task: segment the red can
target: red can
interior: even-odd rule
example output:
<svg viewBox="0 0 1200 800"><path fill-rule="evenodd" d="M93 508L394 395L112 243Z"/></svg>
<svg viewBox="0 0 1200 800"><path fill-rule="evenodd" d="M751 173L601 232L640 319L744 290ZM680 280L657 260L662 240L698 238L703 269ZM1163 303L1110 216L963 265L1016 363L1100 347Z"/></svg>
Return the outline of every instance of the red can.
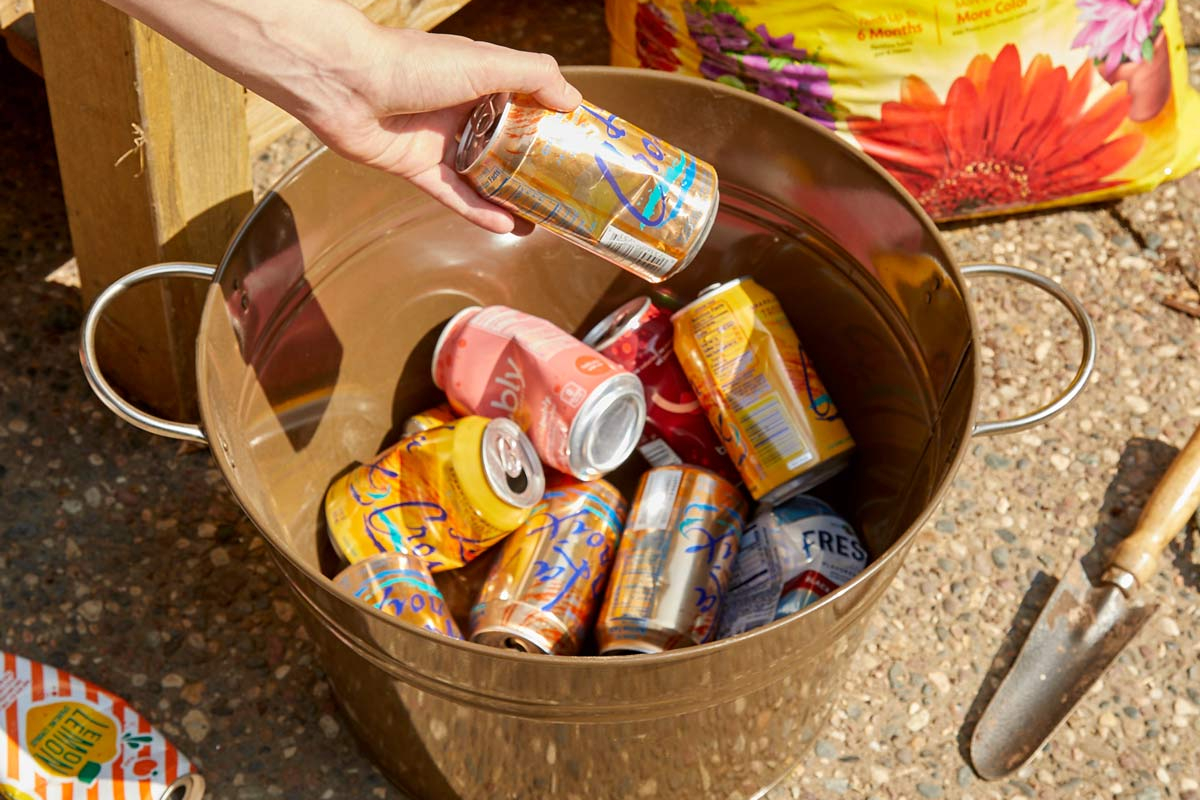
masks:
<svg viewBox="0 0 1200 800"><path fill-rule="evenodd" d="M543 463L583 480L595 480L623 463L635 448L645 423L646 409L642 386L637 377L548 321L504 306L474 307L459 312L446 325L436 345L433 360L433 379L458 413L511 418L529 435Z"/></svg>
<svg viewBox="0 0 1200 800"><path fill-rule="evenodd" d="M664 310L647 297L640 297L623 305L599 323L582 340L637 376L644 387L647 418L638 450L653 467L686 464L708 468L737 485L741 483L741 477L717 437L674 352L673 343L674 330L669 311Z"/></svg>

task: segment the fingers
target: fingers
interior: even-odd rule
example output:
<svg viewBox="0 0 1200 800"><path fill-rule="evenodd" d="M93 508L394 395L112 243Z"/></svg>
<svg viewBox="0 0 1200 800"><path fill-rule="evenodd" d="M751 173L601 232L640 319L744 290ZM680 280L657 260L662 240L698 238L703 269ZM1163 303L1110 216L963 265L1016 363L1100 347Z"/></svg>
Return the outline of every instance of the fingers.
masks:
<svg viewBox="0 0 1200 800"><path fill-rule="evenodd" d="M483 198L464 182L452 168L442 162L408 179L416 186L450 209L461 215L469 221L491 232L501 234L514 231L514 219L509 212Z"/></svg>
<svg viewBox="0 0 1200 800"><path fill-rule="evenodd" d="M479 73L474 76L477 90L481 96L498 92L512 92L532 95L538 101L549 108L565 112L574 110L582 100L580 92L568 82L562 74L555 59L549 55L512 50L498 47L485 47L492 55L479 61Z"/></svg>

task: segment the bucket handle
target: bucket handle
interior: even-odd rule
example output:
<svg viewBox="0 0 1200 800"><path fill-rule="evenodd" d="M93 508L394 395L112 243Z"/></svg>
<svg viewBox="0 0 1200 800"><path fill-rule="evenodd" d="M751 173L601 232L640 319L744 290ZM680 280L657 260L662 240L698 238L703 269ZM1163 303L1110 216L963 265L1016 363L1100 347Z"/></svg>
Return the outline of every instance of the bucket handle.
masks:
<svg viewBox="0 0 1200 800"><path fill-rule="evenodd" d="M959 271L965 276L1005 277L1028 283L1050 295L1068 309L1078 325L1082 341L1081 362L1074 377L1060 394L1049 403L1029 413L1014 418L975 423L972 436L987 436L1017 432L1037 425L1055 416L1067 407L1084 388L1094 369L1096 353L1096 333L1089 315L1077 297L1053 280L1030 270L1014 266L984 263L962 266Z"/></svg>
<svg viewBox="0 0 1200 800"><path fill-rule="evenodd" d="M200 425L167 420L138 409L119 395L104 376L98 365L95 344L96 330L107 308L116 298L135 285L164 278L192 277L212 281L217 271L215 266L184 262L169 262L146 267L123 276L108 287L95 299L84 321L81 339L80 358L87 381L102 403L117 416L138 428L165 437L208 444Z"/></svg>

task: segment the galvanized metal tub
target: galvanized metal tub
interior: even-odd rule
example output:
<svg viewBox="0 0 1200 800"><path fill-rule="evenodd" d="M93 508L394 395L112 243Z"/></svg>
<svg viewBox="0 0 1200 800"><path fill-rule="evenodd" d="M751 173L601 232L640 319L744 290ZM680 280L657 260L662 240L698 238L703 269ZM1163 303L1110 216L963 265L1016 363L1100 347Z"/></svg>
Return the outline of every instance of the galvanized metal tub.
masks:
<svg viewBox="0 0 1200 800"><path fill-rule="evenodd" d="M605 658L535 656L461 643L404 625L336 591L328 576L335 567L321 521L321 496L335 474L397 438L401 419L435 401L428 360L441 323L467 304L507 303L581 332L647 285L542 231L525 236L487 234L453 216L403 181L319 151L296 168L253 210L218 268L174 263L135 272L102 294L85 323L84 364L93 387L114 412L149 431L208 443L237 499L260 529L300 601L308 628L348 720L380 767L417 798L502 798L757 797L790 771L819 732L872 612L949 483L972 435L1030 426L1067 405L1088 379L1094 351L1092 327L1076 301L1047 279L1012 268L973 268L1035 282L1063 301L1084 331L1083 363L1071 384L1053 404L1017 421L977 425L979 356L975 322L962 275L929 220L889 176L825 130L783 107L721 85L652 72L587 67L569 73L586 97L717 165L722 181L722 210L706 249L670 286L686 296L713 282L751 274L778 295L859 443L855 464L835 486L876 559L862 575L802 613L733 639L660 655ZM200 426L164 421L131 407L112 392L95 363L95 328L108 302L134 283L181 274L211 280L197 346Z"/></svg>

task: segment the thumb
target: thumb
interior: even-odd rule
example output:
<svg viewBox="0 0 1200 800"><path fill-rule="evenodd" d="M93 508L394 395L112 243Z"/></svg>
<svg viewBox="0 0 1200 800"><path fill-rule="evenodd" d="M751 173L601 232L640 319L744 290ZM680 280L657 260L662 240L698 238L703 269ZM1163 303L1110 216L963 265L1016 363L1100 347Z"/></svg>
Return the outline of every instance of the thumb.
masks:
<svg viewBox="0 0 1200 800"><path fill-rule="evenodd" d="M480 60L474 82L481 96L499 92L510 92L530 95L546 107L564 112L573 110L583 101L580 92L568 82L562 74L555 59L550 55L499 48L486 48L491 52L488 57Z"/></svg>

